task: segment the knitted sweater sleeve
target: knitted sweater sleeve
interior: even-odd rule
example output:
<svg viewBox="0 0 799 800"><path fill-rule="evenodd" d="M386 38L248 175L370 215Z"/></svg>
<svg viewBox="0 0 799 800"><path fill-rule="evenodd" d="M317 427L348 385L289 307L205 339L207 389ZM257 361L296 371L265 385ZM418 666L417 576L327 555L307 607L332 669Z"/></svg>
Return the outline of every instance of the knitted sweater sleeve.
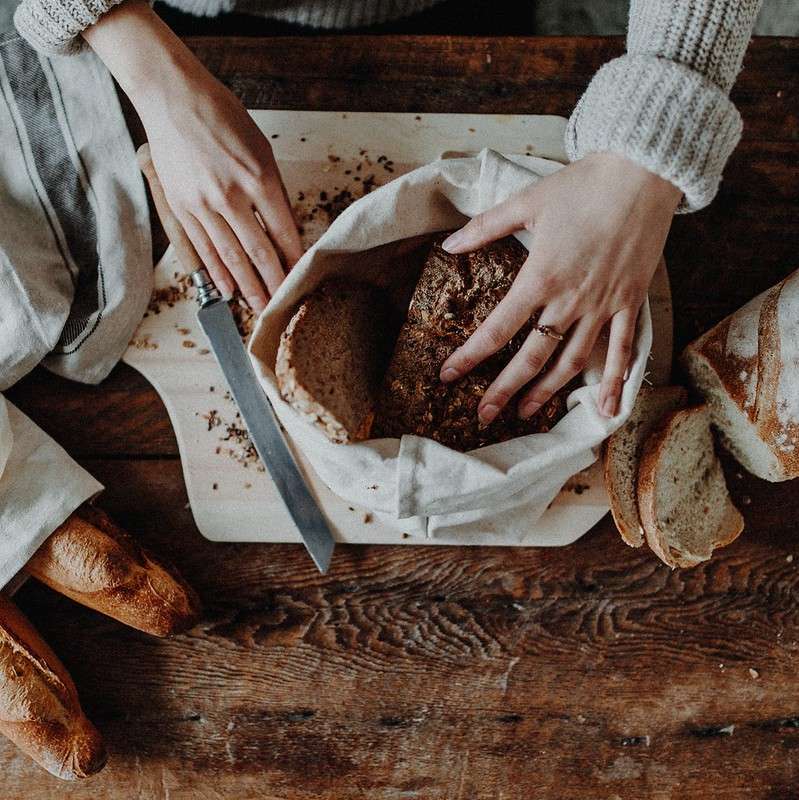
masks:
<svg viewBox="0 0 799 800"><path fill-rule="evenodd" d="M684 197L678 212L695 211L709 204L717 192L725 164L740 139L743 121L728 96L743 60L761 0L632 0L626 54L606 64L597 72L572 113L566 132L566 150L572 161L589 153L607 151L622 154L671 182L683 191Z"/></svg>
<svg viewBox="0 0 799 800"><path fill-rule="evenodd" d="M71 55L84 49L88 46L80 35L84 30L98 21L102 15L121 2L123 0L22 0L14 15L14 23L19 33L37 50L47 55ZM212 16L232 9L234 0L200 0L194 13Z"/></svg>

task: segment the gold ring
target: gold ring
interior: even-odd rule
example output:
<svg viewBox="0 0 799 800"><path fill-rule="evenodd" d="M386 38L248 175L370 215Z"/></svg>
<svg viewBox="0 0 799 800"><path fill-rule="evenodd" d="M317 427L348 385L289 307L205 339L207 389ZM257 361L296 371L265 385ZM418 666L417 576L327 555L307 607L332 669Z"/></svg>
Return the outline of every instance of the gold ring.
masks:
<svg viewBox="0 0 799 800"><path fill-rule="evenodd" d="M560 341L564 340L564 335L558 332L551 327L546 325L534 324L533 328L539 335L548 337Z"/></svg>

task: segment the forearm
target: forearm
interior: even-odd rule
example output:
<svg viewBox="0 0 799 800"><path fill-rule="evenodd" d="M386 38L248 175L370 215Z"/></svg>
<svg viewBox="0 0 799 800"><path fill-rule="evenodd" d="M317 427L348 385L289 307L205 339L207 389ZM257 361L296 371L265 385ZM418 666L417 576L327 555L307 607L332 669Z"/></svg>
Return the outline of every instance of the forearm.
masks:
<svg viewBox="0 0 799 800"><path fill-rule="evenodd" d="M708 204L716 193L724 165L740 138L742 119L727 95L738 73L761 0L632 0L627 55L609 62L597 73L571 117L567 132L566 147L573 160L592 152L610 151L620 153L678 186L685 195L681 210L696 210Z"/></svg>
<svg viewBox="0 0 799 800"><path fill-rule="evenodd" d="M152 10L146 0L126 0L102 16L98 22L83 31L82 36L104 63L141 114L145 99L150 104L164 103L170 90L175 90L192 75L203 69L193 54L160 18Z"/></svg>

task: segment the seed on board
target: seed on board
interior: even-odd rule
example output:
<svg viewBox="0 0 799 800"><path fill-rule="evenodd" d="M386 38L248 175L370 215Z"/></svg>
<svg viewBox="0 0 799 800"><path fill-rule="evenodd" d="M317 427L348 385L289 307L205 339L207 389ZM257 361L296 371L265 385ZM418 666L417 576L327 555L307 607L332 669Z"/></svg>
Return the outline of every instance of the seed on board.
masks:
<svg viewBox="0 0 799 800"><path fill-rule="evenodd" d="M185 340L181 343L183 347L188 349L196 347L196 343L190 340Z"/></svg>

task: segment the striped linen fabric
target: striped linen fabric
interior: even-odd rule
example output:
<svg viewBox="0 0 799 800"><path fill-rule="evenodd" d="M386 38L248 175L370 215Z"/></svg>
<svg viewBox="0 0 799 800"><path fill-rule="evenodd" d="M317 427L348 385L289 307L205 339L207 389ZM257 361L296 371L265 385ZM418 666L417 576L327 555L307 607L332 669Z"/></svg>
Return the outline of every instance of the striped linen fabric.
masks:
<svg viewBox="0 0 799 800"><path fill-rule="evenodd" d="M100 382L120 358L148 303L152 285L152 257L146 196L132 145L110 75L90 51L73 58L47 57L38 53L14 32L0 33L0 298L0 390L9 387L39 363L60 375L83 382Z"/></svg>

